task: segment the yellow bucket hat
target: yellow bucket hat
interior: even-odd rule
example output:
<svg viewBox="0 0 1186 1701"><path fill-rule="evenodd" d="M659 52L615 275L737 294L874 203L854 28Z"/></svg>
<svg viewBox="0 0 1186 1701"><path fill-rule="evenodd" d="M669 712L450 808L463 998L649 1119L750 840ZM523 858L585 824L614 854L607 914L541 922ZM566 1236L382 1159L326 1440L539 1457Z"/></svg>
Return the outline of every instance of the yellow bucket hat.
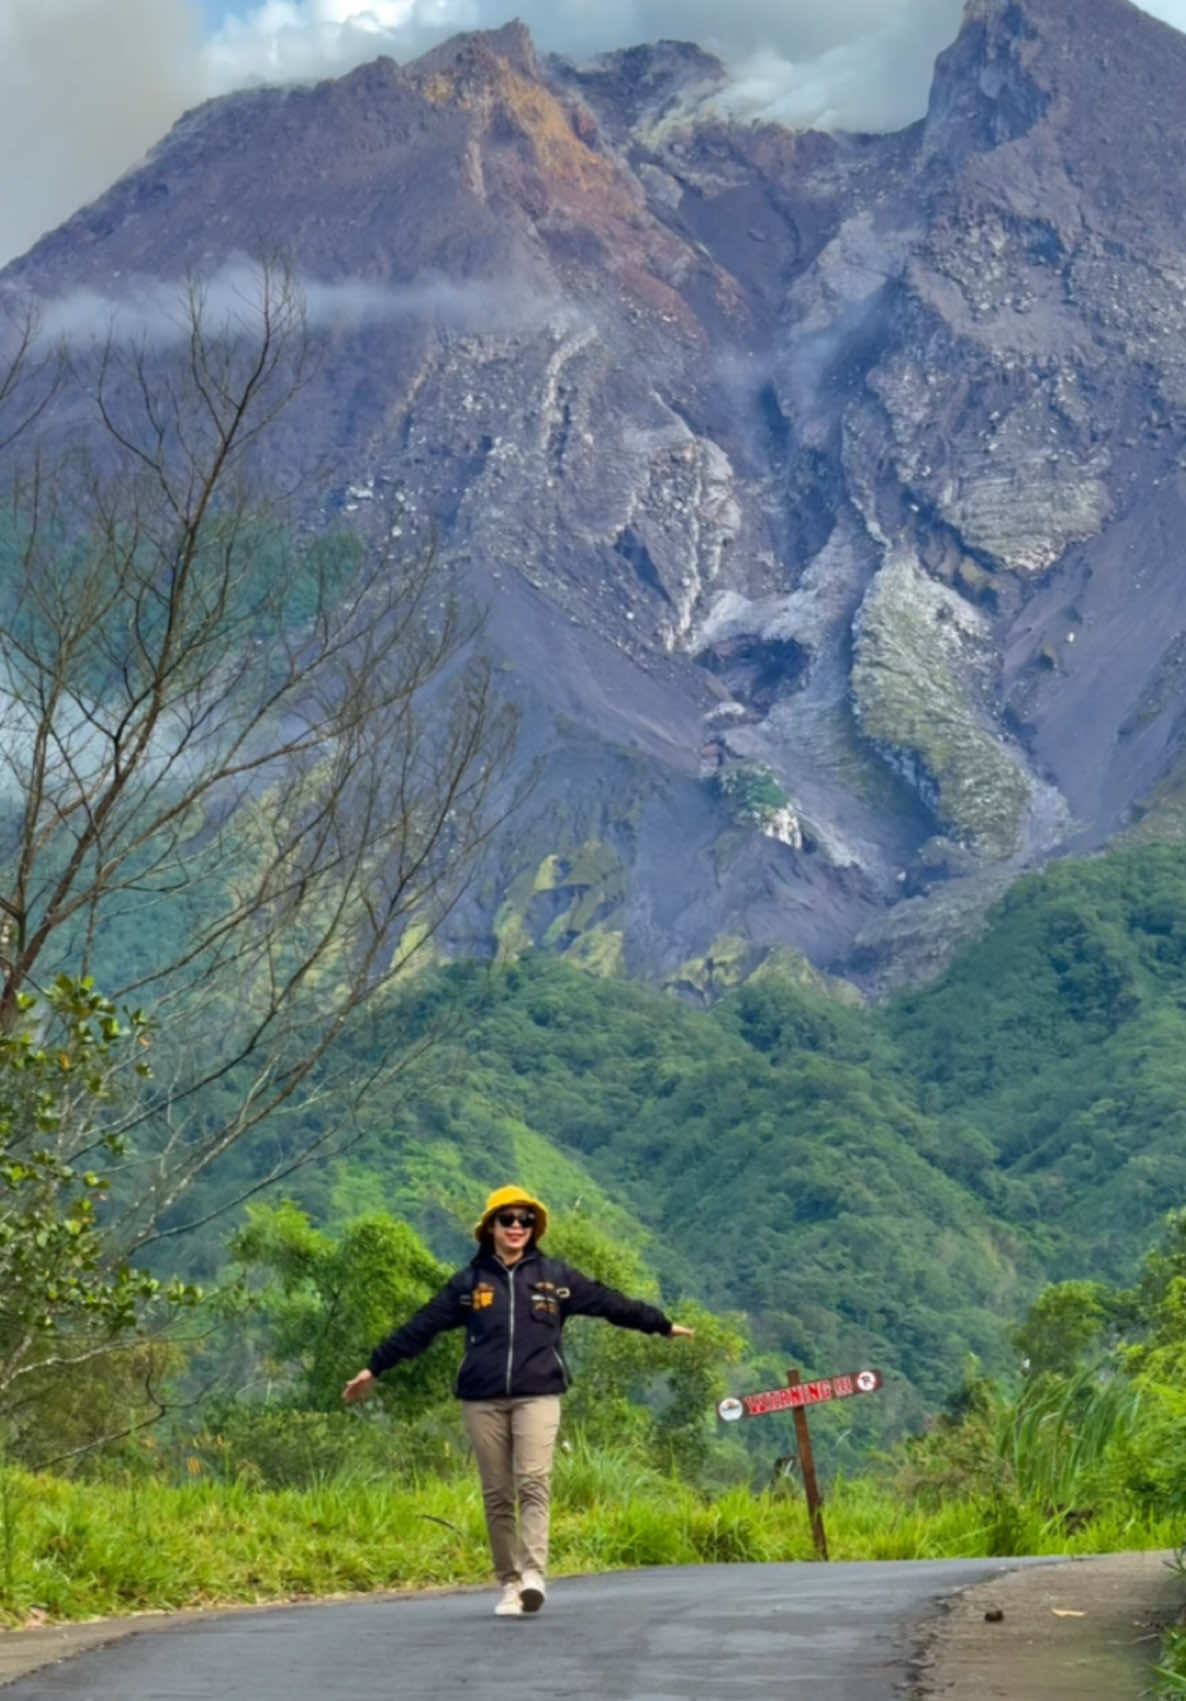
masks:
<svg viewBox="0 0 1186 1701"><path fill-rule="evenodd" d="M508 1185L497 1189L490 1193L486 1201L481 1217L474 1227L474 1238L481 1241L488 1229L491 1217L501 1209L517 1205L528 1206L536 1212L534 1239L537 1243L546 1232L548 1217L546 1207L522 1187Z"/></svg>

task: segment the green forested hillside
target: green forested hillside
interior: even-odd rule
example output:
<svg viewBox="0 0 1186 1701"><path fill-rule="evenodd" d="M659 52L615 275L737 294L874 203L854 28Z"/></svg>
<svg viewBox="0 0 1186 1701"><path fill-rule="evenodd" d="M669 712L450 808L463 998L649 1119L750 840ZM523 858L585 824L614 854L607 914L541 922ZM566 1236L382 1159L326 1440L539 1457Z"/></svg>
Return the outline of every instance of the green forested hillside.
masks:
<svg viewBox="0 0 1186 1701"><path fill-rule="evenodd" d="M817 988L768 970L705 1012L659 990L589 975L544 952L501 964L461 963L425 972L352 1029L285 1127L237 1147L186 1202L184 1221L202 1220L217 1200L243 1192L285 1153L323 1135L344 1147L335 1158L298 1169L283 1184L318 1222L339 1226L378 1210L407 1220L446 1261L468 1255L471 1217L486 1188L516 1177L569 1217L585 1215L636 1243L670 1298L693 1297L721 1312L744 1311L756 1355L743 1376L778 1380L789 1363L822 1374L873 1360L887 1373L886 1394L851 1414L857 1442L915 1425L962 1380L970 1353L992 1374L1014 1367L1010 1335L1043 1282L1080 1276L1124 1284L1158 1237L1165 1214L1186 1201L1186 853L1155 845L1054 867L1017 884L939 982L879 1007L839 1003ZM224 1266L235 1211L166 1246L166 1263L207 1282ZM431 1035L423 1060L383 1091L370 1087L376 1062Z"/></svg>
<svg viewBox="0 0 1186 1701"><path fill-rule="evenodd" d="M1008 1335L1041 1282L1079 1274L1126 1281L1157 1236L1164 1213L1186 1198L1181 1079L1186 1066L1186 859L1176 848L1151 847L1058 866L1020 882L940 982L882 1008L854 1009L776 977L755 979L708 1014L640 986L594 979L542 954L499 966L460 964L419 982L370 1043L393 1044L443 1022L429 1062L398 1102L365 1104L351 1157L302 1179L297 1192L320 1215L340 1219L378 1205L410 1218L446 1258L465 1252L465 1220L485 1186L515 1174L562 1206L648 1232L647 1257L670 1289L749 1314L753 1338L772 1368L792 1361L821 1371L876 1357L892 1384L876 1424L909 1422L958 1383L969 1351L994 1370L1011 1363Z"/></svg>
<svg viewBox="0 0 1186 1701"><path fill-rule="evenodd" d="M872 1357L891 1371L890 1391L876 1410L852 1414L859 1427L911 1422L957 1380L968 1351L1001 1361L1001 1317L1021 1309L1020 1282L1040 1269L1014 1235L973 1190L942 1169L940 1122L919 1112L909 1085L894 1077L894 1052L873 1020L775 982L755 986L712 1016L642 988L592 979L542 956L502 968L456 967L425 993L419 1016L446 999L461 1011L460 1033L385 1128L376 1126L337 1178L330 1209L385 1203L436 1238L450 1202L468 1211L486 1184L516 1174L557 1203L651 1231L646 1253L671 1294L692 1293L719 1310L745 1309L768 1377L790 1363L843 1370ZM980 1149L963 1130L954 1130L952 1172L983 1162Z"/></svg>
<svg viewBox="0 0 1186 1701"><path fill-rule="evenodd" d="M1017 1183L1019 1210L1048 1261L1073 1274L1127 1278L1162 1214L1186 1198L1186 857L1180 847L1156 846L1054 867L1019 883L998 908L982 941L963 951L941 983L894 1005L883 1016L928 1109L943 1118L966 1117L991 1141L996 1171Z"/></svg>

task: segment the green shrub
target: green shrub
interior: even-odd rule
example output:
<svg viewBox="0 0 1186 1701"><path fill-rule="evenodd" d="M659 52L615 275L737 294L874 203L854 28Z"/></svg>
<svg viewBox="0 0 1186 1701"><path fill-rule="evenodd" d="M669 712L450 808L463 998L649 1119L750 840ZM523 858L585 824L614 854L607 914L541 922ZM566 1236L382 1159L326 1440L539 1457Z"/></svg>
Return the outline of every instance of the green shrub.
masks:
<svg viewBox="0 0 1186 1701"><path fill-rule="evenodd" d="M739 819L763 824L788 805L788 799L769 768L757 765L740 765L722 770L715 776L717 788L723 798L727 800Z"/></svg>

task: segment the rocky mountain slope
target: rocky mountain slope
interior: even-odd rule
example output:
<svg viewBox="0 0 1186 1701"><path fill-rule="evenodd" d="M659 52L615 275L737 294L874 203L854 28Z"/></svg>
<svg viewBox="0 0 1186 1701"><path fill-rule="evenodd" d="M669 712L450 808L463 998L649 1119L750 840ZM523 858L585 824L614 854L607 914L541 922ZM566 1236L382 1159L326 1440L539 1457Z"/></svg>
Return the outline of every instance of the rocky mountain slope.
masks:
<svg viewBox="0 0 1186 1701"><path fill-rule="evenodd" d="M732 122L713 105L727 73L695 46L665 42L578 65L539 58L522 26L458 38L404 69L385 59L319 87L240 93L186 115L145 163L2 274L3 285L45 298L120 290L131 276L177 279L280 243L316 291L326 358L285 429L337 469L317 499L328 512L391 496L436 523L445 549L490 608L489 641L527 710L522 760L543 757L541 779L458 920L458 949L548 946L602 970L638 973L708 995L778 949L870 985L925 972L1017 872L1064 851L1097 848L1175 798L1186 684L1186 175L1174 141L1186 78L1186 39L1120 0L969 0L958 41L938 60L927 118L896 136L828 136Z"/></svg>

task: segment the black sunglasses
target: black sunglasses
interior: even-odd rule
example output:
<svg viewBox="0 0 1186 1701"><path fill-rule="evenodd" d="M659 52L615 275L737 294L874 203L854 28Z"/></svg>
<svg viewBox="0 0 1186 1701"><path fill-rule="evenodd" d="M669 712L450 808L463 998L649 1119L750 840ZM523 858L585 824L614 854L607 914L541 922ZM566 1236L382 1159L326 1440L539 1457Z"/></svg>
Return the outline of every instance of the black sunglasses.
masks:
<svg viewBox="0 0 1186 1701"><path fill-rule="evenodd" d="M516 1226L527 1228L534 1227L536 1220L535 1212L531 1210L504 1210L497 1213L495 1219L499 1225L505 1228Z"/></svg>

